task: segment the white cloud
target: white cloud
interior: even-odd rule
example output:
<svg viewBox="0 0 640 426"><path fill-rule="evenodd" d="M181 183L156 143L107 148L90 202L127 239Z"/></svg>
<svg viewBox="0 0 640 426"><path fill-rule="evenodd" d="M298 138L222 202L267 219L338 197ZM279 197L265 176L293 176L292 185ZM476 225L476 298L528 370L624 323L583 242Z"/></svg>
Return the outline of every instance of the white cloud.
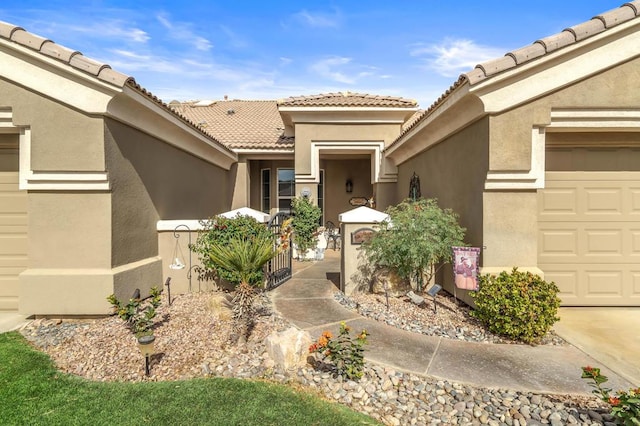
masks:
<svg viewBox="0 0 640 426"><path fill-rule="evenodd" d="M279 57L280 65L285 66L286 66L292 63L293 61L293 59L286 57Z"/></svg>
<svg viewBox="0 0 640 426"><path fill-rule="evenodd" d="M324 59L315 63L310 66L310 70L323 77L340 83L351 84L355 83L356 78L348 76L342 72L335 69L348 64L351 62L351 58L343 57L329 57L331 58Z"/></svg>
<svg viewBox="0 0 640 426"><path fill-rule="evenodd" d="M478 64L488 60L503 56L507 49L478 45L474 41L462 39L445 39L442 43L427 46L419 45L415 46L410 52L411 56L424 58L426 67L446 77L457 77L460 73L468 71L472 69Z"/></svg>
<svg viewBox="0 0 640 426"><path fill-rule="evenodd" d="M180 41L185 41L191 43L193 47L200 51L208 51L213 47L212 43L207 39L198 35L192 31L190 24L177 22L175 23L170 21L169 17L164 12L156 15L158 22L168 30L168 36L173 39Z"/></svg>
<svg viewBox="0 0 640 426"><path fill-rule="evenodd" d="M336 9L333 14L330 14L318 12L310 12L306 10L303 10L293 15L293 18L298 21L300 21L307 25L312 27L323 28L332 28L339 27L342 20L341 15L337 9Z"/></svg>

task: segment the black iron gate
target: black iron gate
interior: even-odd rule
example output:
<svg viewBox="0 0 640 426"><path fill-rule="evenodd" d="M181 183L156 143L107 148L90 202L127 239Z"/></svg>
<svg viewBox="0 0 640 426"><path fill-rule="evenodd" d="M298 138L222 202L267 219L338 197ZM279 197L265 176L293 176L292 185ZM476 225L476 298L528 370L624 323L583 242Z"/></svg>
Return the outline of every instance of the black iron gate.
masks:
<svg viewBox="0 0 640 426"><path fill-rule="evenodd" d="M290 236L287 241L281 241L282 235L287 234L283 232L283 223L291 216L287 213L279 212L268 221L268 227L272 234L274 245L278 250L276 256L266 264L265 271L267 280L266 287L268 291L284 283L292 277L292 252Z"/></svg>

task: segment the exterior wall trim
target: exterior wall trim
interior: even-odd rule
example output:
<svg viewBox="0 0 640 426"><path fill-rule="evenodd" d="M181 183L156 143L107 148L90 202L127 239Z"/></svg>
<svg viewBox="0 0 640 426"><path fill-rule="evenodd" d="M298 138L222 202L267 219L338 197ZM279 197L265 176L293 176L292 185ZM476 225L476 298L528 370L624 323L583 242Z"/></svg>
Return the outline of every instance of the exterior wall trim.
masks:
<svg viewBox="0 0 640 426"><path fill-rule="evenodd" d="M320 141L311 142L310 174L295 174L296 183L302 184L305 183L319 183L319 179L320 169L319 164L321 151L365 151L371 153L371 179L372 183L392 183L397 182L397 177L398 173L397 169L383 154L385 147L384 141L377 142L373 141L360 142L356 143L352 142Z"/></svg>
<svg viewBox="0 0 640 426"><path fill-rule="evenodd" d="M531 165L529 170L525 171L488 171L485 183L485 190L506 190L529 189L540 189L544 188L545 178L545 128L541 127L535 127L532 129L531 146Z"/></svg>

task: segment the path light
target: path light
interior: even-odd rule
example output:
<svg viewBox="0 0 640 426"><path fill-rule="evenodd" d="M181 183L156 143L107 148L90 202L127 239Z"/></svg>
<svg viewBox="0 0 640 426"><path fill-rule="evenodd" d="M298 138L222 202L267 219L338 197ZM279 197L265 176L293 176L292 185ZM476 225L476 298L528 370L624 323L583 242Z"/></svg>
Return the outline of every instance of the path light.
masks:
<svg viewBox="0 0 640 426"><path fill-rule="evenodd" d="M442 290L442 286L438 285L439 284L434 284L427 292L427 294L433 298L434 309L434 313L437 313L436 297L438 293Z"/></svg>
<svg viewBox="0 0 640 426"><path fill-rule="evenodd" d="M150 371L150 359L154 352L154 347L155 335L145 335L147 336L142 336L138 338L138 345L141 352L145 359L145 375L149 377Z"/></svg>

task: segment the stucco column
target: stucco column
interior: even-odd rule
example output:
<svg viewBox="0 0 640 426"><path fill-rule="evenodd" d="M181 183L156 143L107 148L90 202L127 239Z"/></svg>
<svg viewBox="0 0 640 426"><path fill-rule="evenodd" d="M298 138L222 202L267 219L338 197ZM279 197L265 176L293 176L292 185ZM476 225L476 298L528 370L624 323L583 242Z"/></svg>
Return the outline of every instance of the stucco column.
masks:
<svg viewBox="0 0 640 426"><path fill-rule="evenodd" d="M235 209L249 206L250 201L249 197L250 193L250 172L249 161L245 158L239 158L238 162L232 167L231 172L234 177L232 180L232 199L231 208Z"/></svg>
<svg viewBox="0 0 640 426"><path fill-rule="evenodd" d="M482 252L482 273L497 273L504 270L509 271L515 266L524 271L529 271L543 276L543 272L537 267L537 241L538 237L537 226L537 191L514 191L492 192L485 191L483 195L483 242L484 248Z"/></svg>
<svg viewBox="0 0 640 426"><path fill-rule="evenodd" d="M360 268L367 263L367 262L361 249L362 243L368 239L373 232L377 232L379 223L390 218L387 214L381 212L367 207L362 206L339 215L339 220L341 224L341 289L346 295L350 295L357 291L364 286L368 286L370 277L364 276Z"/></svg>

